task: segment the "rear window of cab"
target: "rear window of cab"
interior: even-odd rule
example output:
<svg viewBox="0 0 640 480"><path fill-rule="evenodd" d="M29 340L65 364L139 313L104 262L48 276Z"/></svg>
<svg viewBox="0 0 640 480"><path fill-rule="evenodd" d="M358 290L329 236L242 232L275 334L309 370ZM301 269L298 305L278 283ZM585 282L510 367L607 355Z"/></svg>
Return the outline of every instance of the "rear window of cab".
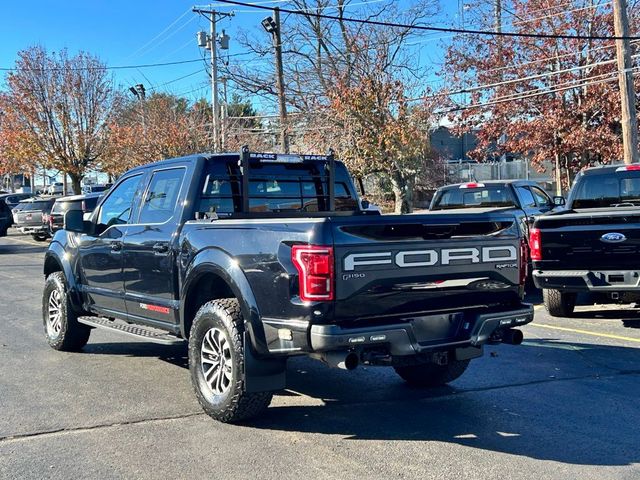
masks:
<svg viewBox="0 0 640 480"><path fill-rule="evenodd" d="M253 213L284 212L319 212L328 210L328 189L323 164L315 162L305 162L298 164L280 164L276 163L251 165L249 184L249 210ZM203 183L197 210L199 214L204 215L213 213L224 216L229 216L242 210L242 178L238 167L231 162L209 161ZM350 180L339 174L345 169L336 167L335 206L337 211L354 211L358 209L357 201L351 193Z"/></svg>
<svg viewBox="0 0 640 480"><path fill-rule="evenodd" d="M512 207L516 206L510 190L507 186L499 185L488 185L488 186L465 188L458 186L452 188L448 188L437 193L431 208L433 210L482 207Z"/></svg>

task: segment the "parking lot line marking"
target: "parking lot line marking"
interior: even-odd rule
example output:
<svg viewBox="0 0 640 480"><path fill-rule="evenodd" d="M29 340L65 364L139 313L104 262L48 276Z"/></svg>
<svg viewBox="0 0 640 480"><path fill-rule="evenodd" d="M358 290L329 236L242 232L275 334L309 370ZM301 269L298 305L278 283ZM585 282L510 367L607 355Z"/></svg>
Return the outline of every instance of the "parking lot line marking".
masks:
<svg viewBox="0 0 640 480"><path fill-rule="evenodd" d="M562 327L555 326L537 323L530 323L529 326L534 326L551 329L570 332L577 333L599 337L603 337L608 338L633 342L640 343L640 339L610 334L594 332L592 331Z"/></svg>
<svg viewBox="0 0 640 480"><path fill-rule="evenodd" d="M13 242L17 242L33 246L37 246L44 245L44 242L39 243L33 242L26 240L14 238L9 238L5 237L5 240L8 240Z"/></svg>

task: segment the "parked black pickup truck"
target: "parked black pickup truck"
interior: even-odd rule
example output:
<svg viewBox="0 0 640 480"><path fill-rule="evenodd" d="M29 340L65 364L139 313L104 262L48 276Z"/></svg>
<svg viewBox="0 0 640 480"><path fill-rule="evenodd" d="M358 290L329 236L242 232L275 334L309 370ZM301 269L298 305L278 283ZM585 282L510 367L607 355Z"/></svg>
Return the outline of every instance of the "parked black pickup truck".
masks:
<svg viewBox="0 0 640 480"><path fill-rule="evenodd" d="M537 218L530 233L530 241L534 283L543 290L545 306L551 315L566 317L573 313L578 292L589 292L598 295L599 302L637 301L640 297L640 264L637 257L640 252L640 164L588 168L578 174L568 197L565 209Z"/></svg>
<svg viewBox="0 0 640 480"><path fill-rule="evenodd" d="M240 154L201 155L164 161L131 170L122 176L99 203L90 220L83 221L81 210L65 213L65 230L57 231L46 254L44 270L43 318L47 342L57 350L79 350L87 343L91 328L106 327L164 344L188 340L189 367L195 391L206 413L225 423L256 415L269 405L273 391L284 388L286 359L292 355L308 354L338 368L353 369L359 364L392 366L407 383L426 386L440 385L458 378L487 342L521 343L523 333L513 328L533 320L532 306L521 303L525 274L522 238L512 215L453 213L389 216L362 210L346 166L329 156L300 156L250 153L244 148Z"/></svg>

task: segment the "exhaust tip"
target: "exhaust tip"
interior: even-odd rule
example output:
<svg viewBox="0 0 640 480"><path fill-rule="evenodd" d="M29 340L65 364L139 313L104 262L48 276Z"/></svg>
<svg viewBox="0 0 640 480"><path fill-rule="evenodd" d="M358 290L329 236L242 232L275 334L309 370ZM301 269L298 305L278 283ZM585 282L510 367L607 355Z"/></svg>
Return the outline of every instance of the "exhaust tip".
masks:
<svg viewBox="0 0 640 480"><path fill-rule="evenodd" d="M316 353L311 354L310 356L321 361L330 367L346 370L354 370L359 365L359 356L355 352L339 351L330 351L332 352Z"/></svg>
<svg viewBox="0 0 640 480"><path fill-rule="evenodd" d="M356 354L352 352L348 354L347 354L344 360L344 368L347 370L352 370L356 369L359 363L359 359L357 354Z"/></svg>
<svg viewBox="0 0 640 480"><path fill-rule="evenodd" d="M522 331L517 329L508 329L502 332L502 342L513 345L520 345L524 338Z"/></svg>

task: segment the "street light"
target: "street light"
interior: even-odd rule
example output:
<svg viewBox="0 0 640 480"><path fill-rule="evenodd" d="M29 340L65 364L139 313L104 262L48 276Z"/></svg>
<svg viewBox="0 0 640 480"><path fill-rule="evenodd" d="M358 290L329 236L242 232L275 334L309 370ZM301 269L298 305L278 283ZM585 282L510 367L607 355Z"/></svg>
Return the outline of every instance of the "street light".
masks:
<svg viewBox="0 0 640 480"><path fill-rule="evenodd" d="M135 97L136 97L141 100L144 100L146 95L146 90L143 84L138 84L136 85L129 88L129 89Z"/></svg>
<svg viewBox="0 0 640 480"><path fill-rule="evenodd" d="M278 29L276 23L272 17L268 16L261 21L261 23L265 30L272 35L276 33Z"/></svg>

